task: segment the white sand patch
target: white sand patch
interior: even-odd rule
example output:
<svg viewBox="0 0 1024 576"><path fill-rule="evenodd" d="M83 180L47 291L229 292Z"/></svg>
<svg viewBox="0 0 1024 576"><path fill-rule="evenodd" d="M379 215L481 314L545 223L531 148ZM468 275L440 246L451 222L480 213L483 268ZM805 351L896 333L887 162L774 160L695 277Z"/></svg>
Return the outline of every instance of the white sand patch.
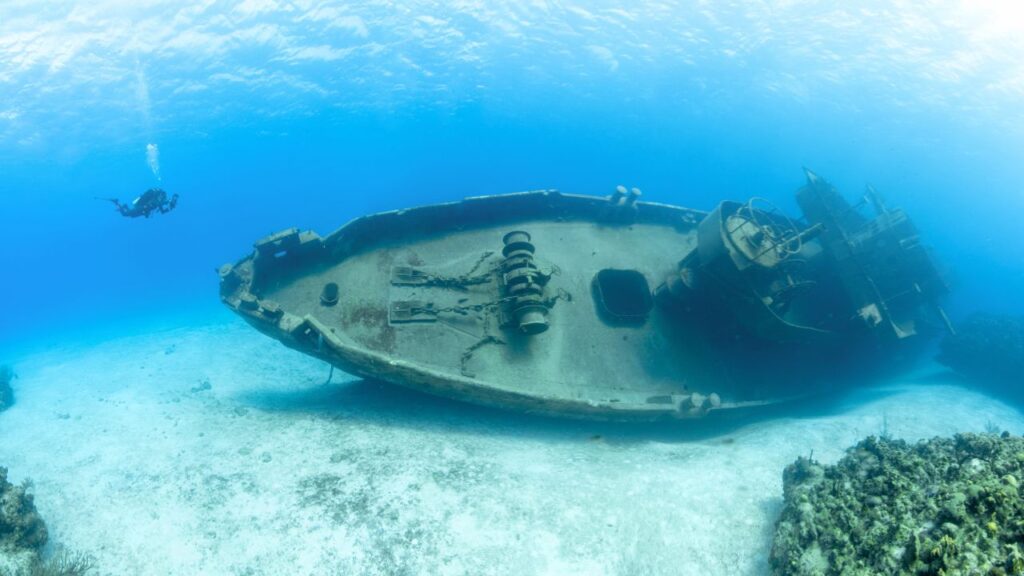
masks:
<svg viewBox="0 0 1024 576"><path fill-rule="evenodd" d="M0 415L0 464L9 467L12 481L32 477L39 507L56 543L95 556L100 574L390 574L497 575L764 574L772 527L781 506L781 471L795 457L810 454L828 463L865 435L883 433L909 439L996 428L1024 431L1024 419L1018 411L988 397L950 385L900 385L865 391L839 404L787 417L695 432L686 425L637 428L525 418L414 395L391 387L357 382L322 385L328 370L323 364L285 348L239 323L120 339L89 348L42 353L17 362L16 407Z"/></svg>

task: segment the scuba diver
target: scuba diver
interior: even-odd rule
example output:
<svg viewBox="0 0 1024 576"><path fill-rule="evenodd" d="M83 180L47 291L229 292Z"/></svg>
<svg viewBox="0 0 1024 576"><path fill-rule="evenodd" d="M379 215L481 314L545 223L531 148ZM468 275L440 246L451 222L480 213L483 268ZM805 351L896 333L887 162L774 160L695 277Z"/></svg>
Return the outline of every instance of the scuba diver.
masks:
<svg viewBox="0 0 1024 576"><path fill-rule="evenodd" d="M157 212L164 214L173 210L176 206L179 196L175 193L169 200L166 192L159 188L152 188L147 190L140 196L136 198L129 204L122 204L117 198L97 198L113 202L121 216L132 218L143 217L148 218L152 213Z"/></svg>

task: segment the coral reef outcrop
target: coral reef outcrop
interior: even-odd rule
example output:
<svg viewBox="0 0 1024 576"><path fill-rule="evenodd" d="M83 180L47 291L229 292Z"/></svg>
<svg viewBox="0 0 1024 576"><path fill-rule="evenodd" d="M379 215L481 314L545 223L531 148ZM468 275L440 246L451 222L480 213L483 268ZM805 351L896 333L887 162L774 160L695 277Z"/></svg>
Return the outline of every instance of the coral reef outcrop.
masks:
<svg viewBox="0 0 1024 576"><path fill-rule="evenodd" d="M1004 435L963 434L910 444L903 441L869 437L855 446L835 465L825 466L803 456L784 470L784 508L776 527L770 558L771 574L791 576L872 574L913 575L985 574L995 576L1024 573L1024 500L1020 496L1020 485L1024 480L1024 438Z"/></svg>
<svg viewBox="0 0 1024 576"><path fill-rule="evenodd" d="M39 564L39 551L46 542L48 537L47 529L34 504L33 497L28 491L28 485L14 485L7 481L7 469L0 466L0 574L27 574Z"/></svg>
<svg viewBox="0 0 1024 576"><path fill-rule="evenodd" d="M0 365L0 413L13 405L14 401L13 391L11 387L11 382L14 377L13 370L8 366L4 365Z"/></svg>

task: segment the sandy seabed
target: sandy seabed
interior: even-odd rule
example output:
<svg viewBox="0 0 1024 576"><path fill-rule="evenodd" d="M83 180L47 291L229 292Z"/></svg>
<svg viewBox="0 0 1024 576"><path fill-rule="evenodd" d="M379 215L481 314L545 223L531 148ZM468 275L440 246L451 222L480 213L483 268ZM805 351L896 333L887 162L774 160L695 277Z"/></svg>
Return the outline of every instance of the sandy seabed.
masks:
<svg viewBox="0 0 1024 576"><path fill-rule="evenodd" d="M31 477L38 507L50 530L51 544L93 556L99 575L277 575L334 574L375 575L738 575L767 573L772 527L782 505L782 468L802 454L830 463L865 435L885 433L910 440L965 431L1024 430L1024 417L1015 407L935 378L872 388L799 413L711 428L686 425L627 427L517 416L429 397L336 374L326 385L327 365L290 350L239 322L163 332L38 353L15 361L17 405L0 415L0 464L9 468L12 482Z"/></svg>

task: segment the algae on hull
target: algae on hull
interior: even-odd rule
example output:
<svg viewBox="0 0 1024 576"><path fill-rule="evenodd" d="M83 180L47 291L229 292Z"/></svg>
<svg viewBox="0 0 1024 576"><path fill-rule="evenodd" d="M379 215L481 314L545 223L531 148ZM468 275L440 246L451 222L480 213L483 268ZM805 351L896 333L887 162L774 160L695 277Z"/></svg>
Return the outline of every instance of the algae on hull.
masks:
<svg viewBox="0 0 1024 576"><path fill-rule="evenodd" d="M854 447L835 465L825 466L805 457L788 466L784 473L784 508L776 528L770 559L772 574L783 576L870 574L914 575L923 574L1024 574L1024 506L1018 486L1024 477L1024 438L1004 435L959 434L952 438L937 438L911 445L903 441L869 437Z"/></svg>

